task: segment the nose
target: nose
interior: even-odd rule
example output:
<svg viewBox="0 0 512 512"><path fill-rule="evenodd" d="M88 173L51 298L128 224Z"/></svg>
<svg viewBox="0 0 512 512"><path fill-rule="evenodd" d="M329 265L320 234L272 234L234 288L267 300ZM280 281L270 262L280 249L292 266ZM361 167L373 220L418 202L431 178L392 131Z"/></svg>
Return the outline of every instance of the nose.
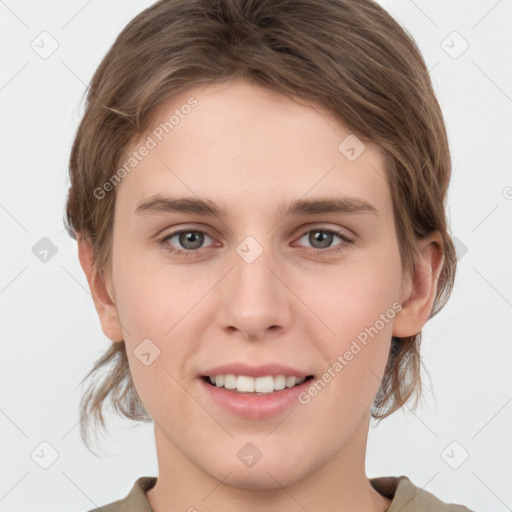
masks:
<svg viewBox="0 0 512 512"><path fill-rule="evenodd" d="M217 318L222 328L232 335L236 333L249 341L255 341L265 338L279 336L290 327L292 320L292 303L294 295L285 284L286 280L286 272L271 249L259 249L254 242L249 241L247 245L241 244L232 258L232 269L222 282L219 291L221 298Z"/></svg>

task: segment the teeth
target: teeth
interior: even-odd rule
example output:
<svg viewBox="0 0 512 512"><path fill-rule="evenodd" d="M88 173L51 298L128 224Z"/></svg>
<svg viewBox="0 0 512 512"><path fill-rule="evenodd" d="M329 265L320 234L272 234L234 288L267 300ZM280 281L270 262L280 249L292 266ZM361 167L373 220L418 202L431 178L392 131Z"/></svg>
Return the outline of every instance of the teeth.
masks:
<svg viewBox="0 0 512 512"><path fill-rule="evenodd" d="M279 375L274 378L274 389L277 390L281 390L285 388L286 386L286 377L282 375Z"/></svg>
<svg viewBox="0 0 512 512"><path fill-rule="evenodd" d="M288 388L292 387L296 384L297 378L293 376L286 378L286 385Z"/></svg>
<svg viewBox="0 0 512 512"><path fill-rule="evenodd" d="M267 393L275 391L275 381L274 377L270 376L267 376L254 379L254 387L256 392Z"/></svg>
<svg viewBox="0 0 512 512"><path fill-rule="evenodd" d="M287 377L283 375L271 376L267 376L255 378L248 376L241 375L237 376L233 374L226 374L228 375L209 376L210 383L218 387L223 387L230 390L235 390L244 393L269 393L287 388L291 388L304 382L305 377L297 377L293 376Z"/></svg>
<svg viewBox="0 0 512 512"><path fill-rule="evenodd" d="M224 376L220 376L221 378L224 377L224 381L223 386L227 389L235 389L237 386L237 378L235 375L229 374ZM219 384L220 387L223 384ZM215 379L217 379L218 378L216 376ZM216 386L217 384L217 380L216 381Z"/></svg>
<svg viewBox="0 0 512 512"><path fill-rule="evenodd" d="M238 376L236 383L236 387L237 391L244 392L249 392L253 393L255 390L255 379L251 377L247 376Z"/></svg>

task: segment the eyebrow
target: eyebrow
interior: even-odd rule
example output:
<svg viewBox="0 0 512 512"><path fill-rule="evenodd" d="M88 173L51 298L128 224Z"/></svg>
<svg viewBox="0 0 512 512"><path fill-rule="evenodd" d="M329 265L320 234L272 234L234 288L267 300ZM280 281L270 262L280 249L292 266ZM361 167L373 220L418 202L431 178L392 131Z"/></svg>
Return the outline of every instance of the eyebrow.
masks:
<svg viewBox="0 0 512 512"><path fill-rule="evenodd" d="M283 202L278 209L281 216L301 216L334 213L348 214L367 213L378 215L378 210L368 202L360 198L354 197L322 197L310 199L300 199L289 202ZM223 218L228 217L228 209L225 204L218 205L210 200L205 200L195 197L168 197L156 194L140 202L136 208L135 215L167 213L188 213Z"/></svg>

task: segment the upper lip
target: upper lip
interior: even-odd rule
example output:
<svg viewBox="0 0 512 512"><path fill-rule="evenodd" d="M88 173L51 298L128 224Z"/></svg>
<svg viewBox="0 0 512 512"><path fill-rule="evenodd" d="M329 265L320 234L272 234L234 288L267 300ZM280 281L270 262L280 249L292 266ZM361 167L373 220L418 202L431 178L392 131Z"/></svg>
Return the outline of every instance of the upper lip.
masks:
<svg viewBox="0 0 512 512"><path fill-rule="evenodd" d="M287 366L275 363L269 363L256 366L252 366L242 362L233 362L224 364L205 370L202 374L202 376L210 376L225 375L229 374L249 376L256 378L257 377L283 375L287 377L291 376L302 377L306 377L313 374L306 372Z"/></svg>

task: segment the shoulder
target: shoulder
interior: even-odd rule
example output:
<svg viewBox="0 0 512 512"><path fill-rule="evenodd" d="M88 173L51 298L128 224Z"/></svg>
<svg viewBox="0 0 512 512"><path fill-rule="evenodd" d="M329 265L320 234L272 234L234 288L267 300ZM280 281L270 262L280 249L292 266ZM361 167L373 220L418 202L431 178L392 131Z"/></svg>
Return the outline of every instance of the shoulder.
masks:
<svg viewBox="0 0 512 512"><path fill-rule="evenodd" d="M403 475L399 477L382 477L369 479L371 484L377 492L392 500L391 504L386 512L417 512L474 512L462 505L443 502L431 493L413 484L409 478Z"/></svg>
<svg viewBox="0 0 512 512"><path fill-rule="evenodd" d="M127 496L123 498L108 504L89 511L87 512L153 512L146 497L145 492L156 485L157 477L142 476L136 481Z"/></svg>
<svg viewBox="0 0 512 512"><path fill-rule="evenodd" d="M445 503L426 490L416 486L405 476L396 477L389 476L370 479L370 483L377 492L392 500L390 508L385 512L474 512L462 505ZM144 476L139 478L134 484L131 490L126 497L98 508L88 511L91 512L153 512L146 497L145 492L150 489L156 484L157 478Z"/></svg>

